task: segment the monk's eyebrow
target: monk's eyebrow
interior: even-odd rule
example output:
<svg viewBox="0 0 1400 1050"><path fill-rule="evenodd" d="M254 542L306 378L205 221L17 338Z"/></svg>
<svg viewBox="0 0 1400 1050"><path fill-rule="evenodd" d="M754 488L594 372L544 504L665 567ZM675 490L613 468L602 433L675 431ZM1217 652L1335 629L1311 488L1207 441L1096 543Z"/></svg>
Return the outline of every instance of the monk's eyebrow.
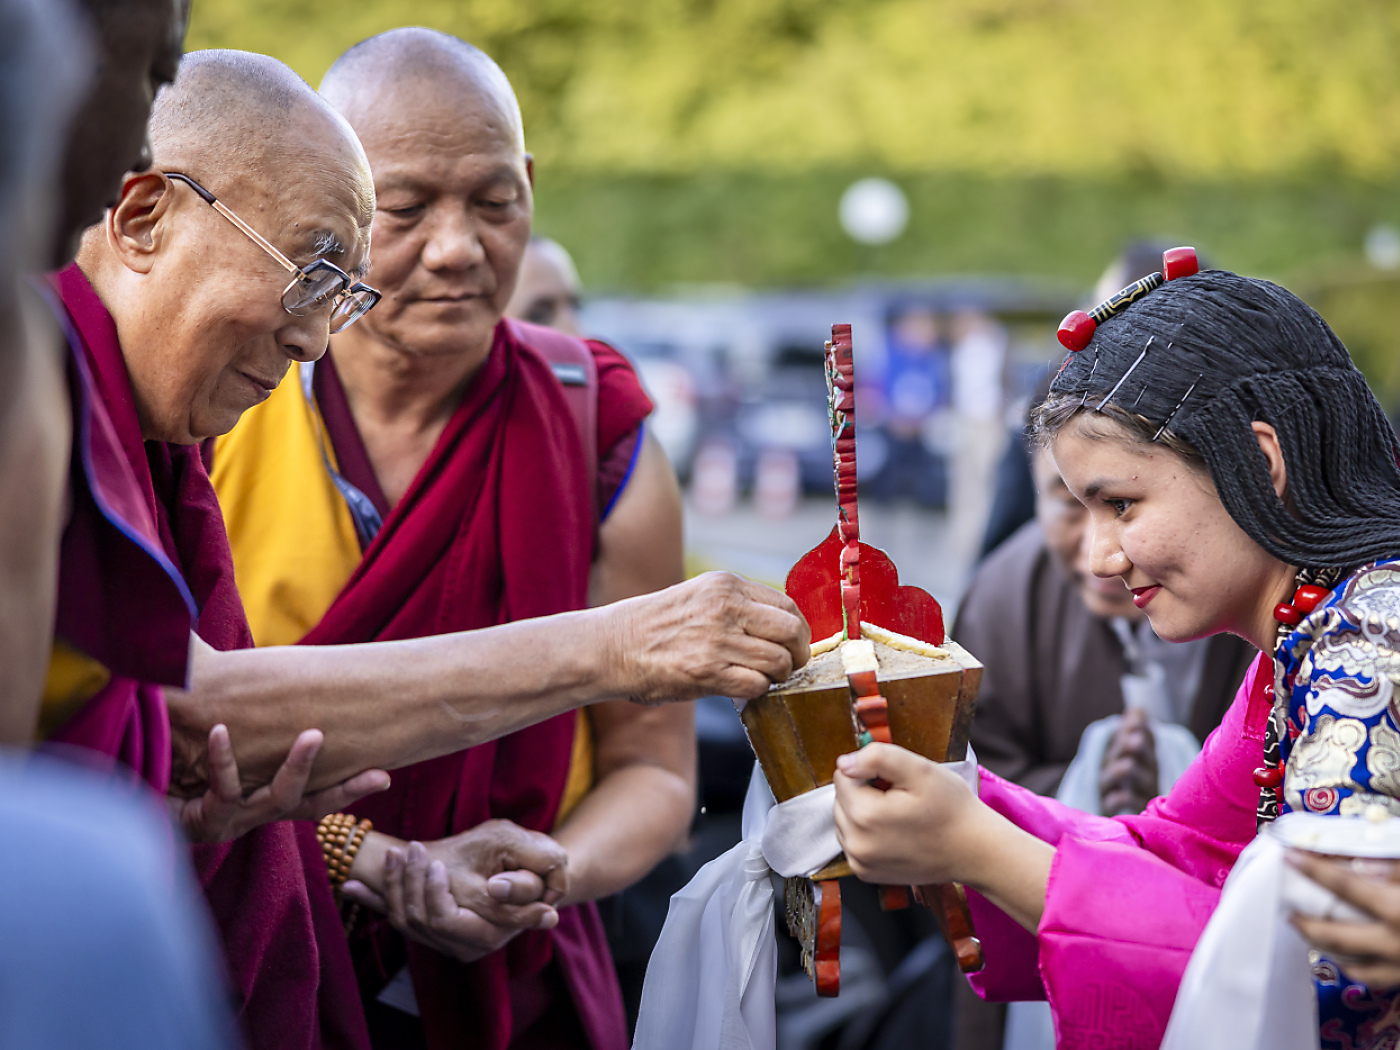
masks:
<svg viewBox="0 0 1400 1050"><path fill-rule="evenodd" d="M348 251L339 235L330 229L323 228L306 233L306 241L309 246L309 252L313 258L346 257ZM369 261L366 257L355 269L347 271L355 280L361 280L368 273Z"/></svg>
<svg viewBox="0 0 1400 1050"><path fill-rule="evenodd" d="M1095 498L1109 483L1104 480L1096 480L1086 486L1082 498L1087 501Z"/></svg>
<svg viewBox="0 0 1400 1050"><path fill-rule="evenodd" d="M319 229L310 234L311 251L318 257L323 257L329 255L346 255L346 248L338 235L329 229Z"/></svg>

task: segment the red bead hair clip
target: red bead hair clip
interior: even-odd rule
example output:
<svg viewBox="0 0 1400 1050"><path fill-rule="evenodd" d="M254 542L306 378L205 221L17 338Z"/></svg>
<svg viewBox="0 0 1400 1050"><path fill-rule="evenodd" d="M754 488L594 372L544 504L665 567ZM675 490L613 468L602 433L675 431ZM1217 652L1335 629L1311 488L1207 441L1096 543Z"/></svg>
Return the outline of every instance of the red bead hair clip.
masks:
<svg viewBox="0 0 1400 1050"><path fill-rule="evenodd" d="M1070 351L1076 352L1085 348L1092 338L1098 325L1165 282L1197 273L1200 267L1194 247L1176 247L1163 252L1163 271L1152 273L1117 293L1089 312L1074 310L1063 319L1057 333L1059 341Z"/></svg>

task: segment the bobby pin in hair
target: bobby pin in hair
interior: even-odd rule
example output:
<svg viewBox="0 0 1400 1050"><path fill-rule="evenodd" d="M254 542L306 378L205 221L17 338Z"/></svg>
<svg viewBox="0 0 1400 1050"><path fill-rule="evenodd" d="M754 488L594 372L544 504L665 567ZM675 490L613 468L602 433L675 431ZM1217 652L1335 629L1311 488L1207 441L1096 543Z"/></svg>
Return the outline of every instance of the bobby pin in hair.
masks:
<svg viewBox="0 0 1400 1050"><path fill-rule="evenodd" d="M1097 369L1099 358L1096 351L1089 376L1086 380L1086 389L1081 398L1081 402L1079 408L1085 407L1087 400L1088 388L1092 387L1092 381Z"/></svg>
<svg viewBox="0 0 1400 1050"><path fill-rule="evenodd" d="M1097 413L1102 412L1103 408L1114 396L1128 378L1145 357L1154 341L1156 336L1151 336L1138 357L1094 410Z"/></svg>
<svg viewBox="0 0 1400 1050"><path fill-rule="evenodd" d="M1204 374L1200 373L1177 403L1151 440L1155 442L1160 439L1175 416L1194 390Z"/></svg>

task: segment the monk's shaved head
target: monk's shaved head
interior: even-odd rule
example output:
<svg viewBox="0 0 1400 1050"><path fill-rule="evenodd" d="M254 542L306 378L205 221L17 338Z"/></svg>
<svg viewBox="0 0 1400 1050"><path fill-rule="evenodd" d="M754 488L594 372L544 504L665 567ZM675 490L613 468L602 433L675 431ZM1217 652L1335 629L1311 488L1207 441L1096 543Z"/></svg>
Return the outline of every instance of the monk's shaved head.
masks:
<svg viewBox="0 0 1400 1050"><path fill-rule="evenodd" d="M514 139L523 154L524 150L523 123L515 93L501 68L480 49L454 36L427 28L407 27L388 31L370 38L349 49L332 65L321 82L320 91L355 127L387 107L393 108L406 97L401 88L415 89L429 83L440 96L470 97L475 107Z"/></svg>
<svg viewBox="0 0 1400 1050"><path fill-rule="evenodd" d="M216 172L222 179L256 178L265 186L331 166L353 171L360 213L366 226L373 213L372 184L364 151L348 122L289 67L268 56L233 50L207 50L186 54L174 83L160 92L152 113L150 134L157 169L204 173L211 179ZM223 187L211 187L218 195Z"/></svg>

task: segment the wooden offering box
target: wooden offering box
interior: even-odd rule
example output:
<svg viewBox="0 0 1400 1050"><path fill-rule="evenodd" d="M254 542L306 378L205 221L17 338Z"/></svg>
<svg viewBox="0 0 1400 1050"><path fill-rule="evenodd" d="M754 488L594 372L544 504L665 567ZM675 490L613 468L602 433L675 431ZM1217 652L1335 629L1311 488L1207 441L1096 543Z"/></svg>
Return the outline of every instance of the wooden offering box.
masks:
<svg viewBox="0 0 1400 1050"><path fill-rule="evenodd" d="M788 680L744 707L741 716L748 738L777 801L781 802L832 782L837 756L856 750L862 744L839 646L817 655ZM955 642L945 641L933 657L891 647L871 637L885 633L864 624L864 636L874 642L880 694L886 699L891 742L937 762L960 761L966 757L968 737L983 665ZM840 891L838 879L853 874L843 854L809 878L791 877L785 880L787 924L802 947L803 963L821 996L839 993ZM971 924L962 887L952 884L915 888L915 894L934 914L965 973L980 969L983 958ZM899 887L881 887L881 902L886 908L907 906L907 894Z"/></svg>
<svg viewBox="0 0 1400 1050"><path fill-rule="evenodd" d="M837 756L857 750L859 733L853 715L850 693L837 647L815 657L787 681L745 706L741 716L750 742L778 802L831 783ZM967 740L983 665L953 641L942 644L946 657L937 659L895 649L875 640L880 690L888 702L888 717L892 742L937 762L960 761L966 757Z"/></svg>

